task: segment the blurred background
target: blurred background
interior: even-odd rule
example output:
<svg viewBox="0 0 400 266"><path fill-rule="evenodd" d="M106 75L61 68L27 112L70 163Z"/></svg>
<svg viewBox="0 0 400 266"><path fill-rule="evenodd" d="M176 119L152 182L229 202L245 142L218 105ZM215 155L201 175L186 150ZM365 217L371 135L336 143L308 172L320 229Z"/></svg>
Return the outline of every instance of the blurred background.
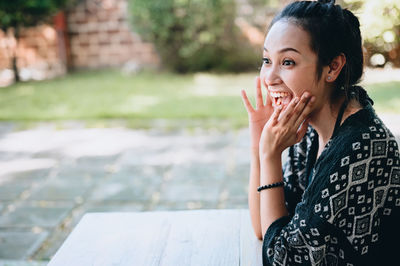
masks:
<svg viewBox="0 0 400 266"><path fill-rule="evenodd" d="M268 25L276 13L290 1L266 0L38 0L0 0L0 265L46 265L71 231L85 213L93 211L143 211L218 208L247 208L248 148L247 116L240 98L241 88L253 95L254 79L261 65L262 46ZM375 109L396 136L400 135L400 2L393 0L372 1L342 0L336 2L350 9L359 17L363 36L366 68L362 84L375 102Z"/></svg>

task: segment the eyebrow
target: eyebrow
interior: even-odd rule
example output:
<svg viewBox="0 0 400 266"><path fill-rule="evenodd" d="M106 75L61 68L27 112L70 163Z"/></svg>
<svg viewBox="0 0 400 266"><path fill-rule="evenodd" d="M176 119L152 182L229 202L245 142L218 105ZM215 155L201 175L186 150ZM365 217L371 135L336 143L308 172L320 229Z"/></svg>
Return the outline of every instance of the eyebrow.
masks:
<svg viewBox="0 0 400 266"><path fill-rule="evenodd" d="M291 51L301 54L299 51L294 48L288 47L286 48L284 48L278 51L278 53L283 53L289 51ZM264 46L264 50L268 52L267 48L265 47Z"/></svg>

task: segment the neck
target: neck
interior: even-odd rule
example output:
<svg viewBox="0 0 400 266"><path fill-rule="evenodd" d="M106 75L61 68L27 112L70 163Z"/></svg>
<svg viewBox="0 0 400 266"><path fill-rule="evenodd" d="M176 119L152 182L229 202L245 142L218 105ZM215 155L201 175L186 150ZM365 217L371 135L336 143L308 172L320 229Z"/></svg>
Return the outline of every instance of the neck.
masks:
<svg viewBox="0 0 400 266"><path fill-rule="evenodd" d="M336 120L341 107L344 102L344 97L333 104L325 104L318 110L313 114L310 120L310 123L317 132L319 136L320 145L324 146L328 142L332 135L334 130ZM341 122L345 119L345 115L343 115Z"/></svg>
<svg viewBox="0 0 400 266"><path fill-rule="evenodd" d="M316 130L319 136L320 146L322 143L323 148L332 136L336 121L341 107L344 102L345 98L343 97L338 100L335 104L326 104L324 105L314 113L312 115L310 118L310 123L312 127ZM363 108L358 102L354 100L350 100L343 114L340 124L348 117Z"/></svg>

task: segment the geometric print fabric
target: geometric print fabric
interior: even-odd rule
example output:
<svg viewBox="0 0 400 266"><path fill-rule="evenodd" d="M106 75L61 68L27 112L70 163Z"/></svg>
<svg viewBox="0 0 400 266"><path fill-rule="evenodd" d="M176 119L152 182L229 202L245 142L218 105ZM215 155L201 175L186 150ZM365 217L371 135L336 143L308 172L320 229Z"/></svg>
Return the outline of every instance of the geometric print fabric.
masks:
<svg viewBox="0 0 400 266"><path fill-rule="evenodd" d="M357 263L368 259L373 250L377 248L381 233L390 228L384 228L384 221L400 208L400 170L399 147L392 134L375 114L371 107L369 106L345 120L335 138L330 140L313 167L311 183L308 185L307 168L307 160L314 155L309 154L313 138L318 137L314 129L310 127L302 141L289 148L289 158L283 169L283 173L286 204L289 214L285 223L282 219L273 223L268 230L264 238L263 249L263 261L265 265L359 265Z"/></svg>

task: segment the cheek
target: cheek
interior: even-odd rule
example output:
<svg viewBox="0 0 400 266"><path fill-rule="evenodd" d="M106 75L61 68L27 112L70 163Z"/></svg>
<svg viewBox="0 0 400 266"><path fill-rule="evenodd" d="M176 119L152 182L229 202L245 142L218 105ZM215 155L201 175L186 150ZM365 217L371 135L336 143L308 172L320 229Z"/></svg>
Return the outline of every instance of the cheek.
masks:
<svg viewBox="0 0 400 266"><path fill-rule="evenodd" d="M295 96L301 97L302 94L306 91L307 91L313 94L313 88L315 85L312 79L312 75L306 75L303 73L285 73L282 77L286 85L292 92Z"/></svg>

